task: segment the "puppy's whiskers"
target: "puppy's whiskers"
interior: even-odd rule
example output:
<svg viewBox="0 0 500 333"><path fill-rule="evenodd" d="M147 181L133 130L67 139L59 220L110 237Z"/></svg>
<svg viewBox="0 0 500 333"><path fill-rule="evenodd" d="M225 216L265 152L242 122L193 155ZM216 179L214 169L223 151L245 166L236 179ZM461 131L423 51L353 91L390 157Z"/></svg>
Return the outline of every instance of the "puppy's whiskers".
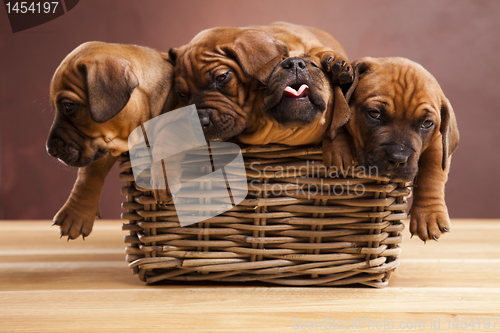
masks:
<svg viewBox="0 0 500 333"><path fill-rule="evenodd" d="M266 84L265 86L263 86L252 89L252 92L256 92L267 89L268 88Z"/></svg>

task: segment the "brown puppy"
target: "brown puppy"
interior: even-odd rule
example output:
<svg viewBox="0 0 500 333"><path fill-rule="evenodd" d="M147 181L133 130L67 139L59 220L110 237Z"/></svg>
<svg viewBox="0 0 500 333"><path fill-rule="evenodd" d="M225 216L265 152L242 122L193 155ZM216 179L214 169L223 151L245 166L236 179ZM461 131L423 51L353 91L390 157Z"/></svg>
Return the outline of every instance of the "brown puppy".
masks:
<svg viewBox="0 0 500 333"><path fill-rule="evenodd" d="M145 47L97 42L88 42L79 46L64 59L55 72L50 87L50 101L55 113L55 118L46 144L47 152L69 166L79 167L77 180L67 201L54 218L54 223L60 226L61 236L67 235L69 239L76 239L80 234L84 237L88 236L92 229L95 217L99 215L99 200L106 176L120 154L128 150L128 137L133 129L150 119L170 109L175 102L174 95L170 94L173 81L173 68L166 55Z"/></svg>
<svg viewBox="0 0 500 333"><path fill-rule="evenodd" d="M356 152L358 164L362 166L377 166L379 175L406 182L414 181L414 197L411 212L410 232L419 236L424 241L431 239L437 240L442 233L450 231L450 221L444 197L444 190L450 165L451 155L456 150L459 140L456 118L450 103L444 94L435 78L419 64L403 58L371 58L367 57L355 61L355 80L346 97L350 96L351 118L346 126L351 138L344 135L336 138L338 144L345 144L346 140L351 140Z"/></svg>
<svg viewBox="0 0 500 333"><path fill-rule="evenodd" d="M339 86L350 83L352 79L352 70L342 47L335 38L323 31L315 28L300 26L282 22L278 22L260 28L273 37L279 39L288 46L290 56L279 63L275 68L268 80L266 89L258 95L259 99L250 117L246 129L238 138L242 142L250 144L257 144L278 143L292 145L298 145L317 144L323 140L326 145L336 134L337 129L346 123L349 118L350 110ZM327 165L333 165L332 155L336 150L326 148L324 152L324 158Z"/></svg>
<svg viewBox="0 0 500 333"><path fill-rule="evenodd" d="M204 30L192 39L189 44L169 51L170 58L175 65L175 89L181 106L195 104L197 108L206 139L210 141L225 140L235 136L243 131L252 108L255 95L261 85L266 82L273 69L288 53L287 45L272 37L260 28L232 28L222 27Z"/></svg>
<svg viewBox="0 0 500 333"><path fill-rule="evenodd" d="M196 104L207 140L226 140L239 134L246 128L246 132L238 136L239 141L250 144L280 143L297 145L321 142L326 130L330 126L329 138L334 136L337 129L348 120L349 109L338 85L351 82L352 70L342 47L333 37L321 30L280 22L264 26L256 26L245 28L213 28L201 32L187 45L170 51L170 57L175 64L175 88L183 105ZM287 89L296 96L284 93ZM332 109L339 109L332 114Z"/></svg>

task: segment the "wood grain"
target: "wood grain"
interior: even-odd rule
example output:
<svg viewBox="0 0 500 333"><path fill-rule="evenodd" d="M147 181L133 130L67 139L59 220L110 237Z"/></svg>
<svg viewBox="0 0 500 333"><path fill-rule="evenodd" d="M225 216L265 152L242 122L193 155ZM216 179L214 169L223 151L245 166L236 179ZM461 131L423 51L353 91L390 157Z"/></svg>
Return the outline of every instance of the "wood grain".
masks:
<svg viewBox="0 0 500 333"><path fill-rule="evenodd" d="M180 283L169 285L144 286L125 264L122 221L98 221L92 234L84 241L80 239L70 242L59 238L57 229L48 221L0 221L0 332L282 332L292 332L323 328L328 331L340 324L355 324L348 331L404 332L400 325L424 328L428 331L455 332L464 330L447 324L466 317L468 322L500 317L500 220L454 220L452 231L437 242L424 244L416 239L409 239L406 228L400 267L392 277L388 287L381 290L368 288L282 287L262 284ZM500 321L494 329L481 329L485 332L500 332Z"/></svg>

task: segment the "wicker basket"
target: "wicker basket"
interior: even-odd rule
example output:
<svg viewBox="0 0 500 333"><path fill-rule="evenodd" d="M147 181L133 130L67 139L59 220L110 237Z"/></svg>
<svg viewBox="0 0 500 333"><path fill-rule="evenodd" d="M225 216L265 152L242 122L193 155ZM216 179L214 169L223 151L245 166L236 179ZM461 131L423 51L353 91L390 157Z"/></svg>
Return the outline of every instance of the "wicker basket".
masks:
<svg viewBox="0 0 500 333"><path fill-rule="evenodd" d="M128 155L120 156L121 180L128 184L121 190L127 199L122 205L122 218L129 221L122 228L131 234L125 237L127 261L142 281L153 283L164 280L177 281L201 281L206 280L228 282L262 281L275 284L299 286L333 286L359 284L375 287L384 287L399 264L400 246L407 206L406 198L410 195L410 190L405 183L391 183L388 179L369 174L364 170L352 170L347 174L340 174L324 167L321 162L321 147L293 147L272 145L259 147L242 147L249 185L247 198L234 208L220 215L187 227L180 227L173 204L159 207L150 191L139 190L135 184ZM256 172L256 165L262 170L266 167L266 172ZM211 202L207 197L199 202Z"/></svg>

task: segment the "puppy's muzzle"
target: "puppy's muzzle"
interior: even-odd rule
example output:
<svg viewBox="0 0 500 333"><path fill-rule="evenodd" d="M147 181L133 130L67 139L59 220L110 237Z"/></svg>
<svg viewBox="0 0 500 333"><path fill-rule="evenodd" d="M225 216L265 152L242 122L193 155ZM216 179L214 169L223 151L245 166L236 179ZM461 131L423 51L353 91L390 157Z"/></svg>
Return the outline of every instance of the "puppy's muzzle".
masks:
<svg viewBox="0 0 500 333"><path fill-rule="evenodd" d="M290 57L281 62L281 67L286 70L293 74L297 75L301 72L305 71L307 66L306 65L305 61L301 58L297 57Z"/></svg>
<svg viewBox="0 0 500 333"><path fill-rule="evenodd" d="M57 138L51 138L47 141L46 146L46 150L49 155L53 157L58 158L59 152L63 144L61 140Z"/></svg>
<svg viewBox="0 0 500 333"><path fill-rule="evenodd" d="M205 129L209 127L211 123L211 118L212 110L210 109L198 109L198 113L201 125Z"/></svg>
<svg viewBox="0 0 500 333"><path fill-rule="evenodd" d="M47 153L51 156L56 158L63 159L64 161L76 159L78 154L78 150L74 147L70 145L66 145L63 140L55 136L51 136L48 140L46 146Z"/></svg>
<svg viewBox="0 0 500 333"><path fill-rule="evenodd" d="M58 159L62 161L66 164L71 166L77 163L80 154L77 148L70 144L65 144L62 139L52 134L47 141L46 146L46 150L49 155Z"/></svg>
<svg viewBox="0 0 500 333"><path fill-rule="evenodd" d="M400 144L392 144L388 145L381 145L367 156L364 164L367 166L373 166L377 167L377 171L380 175L403 181L410 181L415 177L418 170L418 167L416 155L416 151L410 147Z"/></svg>
<svg viewBox="0 0 500 333"><path fill-rule="evenodd" d="M406 166L410 157L414 152L413 150L405 146L399 145L392 145L386 147L384 149L389 167L390 169L403 168Z"/></svg>

